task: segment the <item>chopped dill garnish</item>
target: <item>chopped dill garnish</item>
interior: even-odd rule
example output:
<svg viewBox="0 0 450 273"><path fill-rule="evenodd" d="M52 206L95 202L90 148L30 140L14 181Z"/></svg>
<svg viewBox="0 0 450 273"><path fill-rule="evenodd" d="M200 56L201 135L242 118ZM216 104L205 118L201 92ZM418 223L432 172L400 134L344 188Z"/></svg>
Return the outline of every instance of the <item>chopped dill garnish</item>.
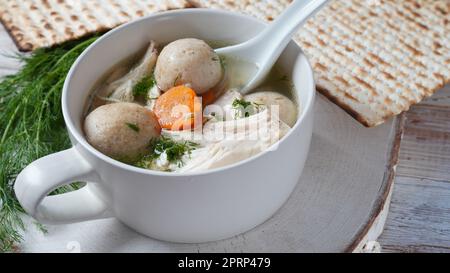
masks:
<svg viewBox="0 0 450 273"><path fill-rule="evenodd" d="M235 108L241 107L245 109L246 108L252 105L252 103L244 100L245 99L235 99L232 104L232 107Z"/></svg>
<svg viewBox="0 0 450 273"><path fill-rule="evenodd" d="M13 250L22 239L21 231L26 228L20 216L24 212L15 196L13 187L17 174L30 163L39 158L71 147L70 141L67 133L61 109L61 93L64 81L71 66L77 58L97 37L70 42L51 48L39 49L28 56L19 55L16 57L23 62L22 68L15 74L0 78L0 200L0 252L8 252ZM70 191L78 188L83 184L78 183L58 188L54 193L60 193ZM44 231L44 227L38 224L39 230Z"/></svg>
<svg viewBox="0 0 450 273"><path fill-rule="evenodd" d="M219 56L220 66L221 64L222 70L224 70L226 69L226 60L224 56Z"/></svg>
<svg viewBox="0 0 450 273"><path fill-rule="evenodd" d="M189 141L177 142L169 138L162 136L156 141L151 144L151 149L156 157L159 157L162 153L166 153L168 162L172 162L178 161L186 154L190 154L199 144Z"/></svg>
<svg viewBox="0 0 450 273"><path fill-rule="evenodd" d="M132 91L134 96L137 97L137 96L141 96L145 97L148 93L149 91L156 83L154 76L153 75L151 76L146 76L140 80L140 81L135 84Z"/></svg>
<svg viewBox="0 0 450 273"><path fill-rule="evenodd" d="M135 165L142 168L149 168L154 161L159 158L163 154L165 154L168 162L177 164L178 166L182 166L182 157L187 154L188 155L199 146L197 143L190 141L176 141L170 138L163 136L159 136L161 137L151 140L149 147L149 153L141 158Z"/></svg>
<svg viewBox="0 0 450 273"><path fill-rule="evenodd" d="M173 83L173 86L177 86L177 83L181 77L181 76L182 75L178 74Z"/></svg>
<svg viewBox="0 0 450 273"><path fill-rule="evenodd" d="M235 110L235 117L236 119L245 117L249 117L257 112L262 104L251 102L246 101L243 99L235 99L232 104L232 106Z"/></svg>
<svg viewBox="0 0 450 273"><path fill-rule="evenodd" d="M138 133L140 130L139 126L137 124L129 123L127 122L126 124L129 128Z"/></svg>

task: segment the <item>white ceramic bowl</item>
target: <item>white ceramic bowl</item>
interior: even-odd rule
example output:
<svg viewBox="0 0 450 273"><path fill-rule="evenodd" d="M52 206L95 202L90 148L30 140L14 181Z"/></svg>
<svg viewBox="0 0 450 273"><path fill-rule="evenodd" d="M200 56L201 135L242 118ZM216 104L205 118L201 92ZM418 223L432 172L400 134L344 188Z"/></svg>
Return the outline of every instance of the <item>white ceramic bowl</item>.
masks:
<svg viewBox="0 0 450 273"><path fill-rule="evenodd" d="M70 149L44 157L32 163L21 172L16 181L15 192L21 204L27 212L38 220L45 223L68 223L114 216L128 226L145 235L164 240L178 242L203 242L226 238L246 231L265 221L279 209L287 199L299 180L308 152L312 132L315 89L312 70L301 49L292 41L278 61L283 70L291 73L301 108L301 114L295 126L273 151L267 151L248 159L226 167L198 173L180 174L159 172L137 168L114 160L102 154L87 143L82 131L83 108L90 91L97 80L115 64L141 49L152 39L160 43L165 43L181 38L188 37L237 43L247 40L261 31L265 25L256 19L238 14L215 10L189 9L161 13L126 24L107 33L87 49L78 59L69 72L63 90L62 106L64 117L73 145ZM73 181L88 181L87 186L74 192L50 197L46 197L51 190Z"/></svg>

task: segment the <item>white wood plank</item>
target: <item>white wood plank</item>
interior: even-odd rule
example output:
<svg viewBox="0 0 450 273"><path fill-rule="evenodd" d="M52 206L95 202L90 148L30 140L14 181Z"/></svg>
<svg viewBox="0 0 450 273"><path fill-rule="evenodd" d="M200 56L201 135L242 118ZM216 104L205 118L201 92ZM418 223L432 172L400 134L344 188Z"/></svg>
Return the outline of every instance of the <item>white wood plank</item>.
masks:
<svg viewBox="0 0 450 273"><path fill-rule="evenodd" d="M450 252L450 139L450 84L420 104L412 107L406 115L407 119L400 151L397 172L397 176L391 208L386 224L384 233L379 239L383 247L383 251L390 252Z"/></svg>
<svg viewBox="0 0 450 273"><path fill-rule="evenodd" d="M450 91L450 86L440 91L434 96L420 104L413 107L406 115L407 119L405 127L405 132L401 143L400 160L397 171L397 175L432 179L439 180L450 180L450 99L449 95Z"/></svg>
<svg viewBox="0 0 450 273"><path fill-rule="evenodd" d="M394 192L390 210L384 232L379 239L383 251L388 252L445 252L450 253L450 182L446 181L434 181L428 179L398 176L396 179Z"/></svg>
<svg viewBox="0 0 450 273"><path fill-rule="evenodd" d="M432 105L449 106L450 98L450 84L449 84L437 92L432 96L428 98L421 103L421 105Z"/></svg>

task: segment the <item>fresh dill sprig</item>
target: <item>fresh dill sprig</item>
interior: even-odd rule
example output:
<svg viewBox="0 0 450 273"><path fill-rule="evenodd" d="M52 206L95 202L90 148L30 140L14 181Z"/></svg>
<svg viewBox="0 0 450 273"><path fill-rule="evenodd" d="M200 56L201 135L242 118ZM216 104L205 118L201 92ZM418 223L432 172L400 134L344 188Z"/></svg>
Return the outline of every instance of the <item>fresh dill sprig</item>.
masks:
<svg viewBox="0 0 450 273"><path fill-rule="evenodd" d="M189 155L199 146L197 143L190 141L176 141L170 138L164 136L160 136L159 138L154 139L150 142L149 149L149 153L141 158L135 165L142 168L149 168L153 162L157 159L164 153L166 154L167 160L170 163L174 163L179 166L182 161L182 157L187 154Z"/></svg>
<svg viewBox="0 0 450 273"><path fill-rule="evenodd" d="M159 157L162 153L166 153L168 162L176 162L180 160L186 154L190 154L198 145L198 144L190 141L186 141L178 142L163 136L151 144L151 150L156 157Z"/></svg>
<svg viewBox="0 0 450 273"><path fill-rule="evenodd" d="M151 76L146 76L136 83L132 91L134 96L143 96L143 97L147 96L147 95L149 91L156 83L154 76L153 75Z"/></svg>
<svg viewBox="0 0 450 273"><path fill-rule="evenodd" d="M129 128L137 133L141 130L140 129L138 125L133 123L125 123Z"/></svg>
<svg viewBox="0 0 450 273"><path fill-rule="evenodd" d="M15 196L13 188L16 177L20 171L33 161L41 157L67 148L71 146L65 126L61 109L61 93L63 84L70 67L76 59L97 37L71 42L49 49L39 49L29 57L19 56L24 65L18 73L4 77L0 81L0 217L0 252L8 252L13 250L22 238L20 232L26 228L20 217L23 211ZM58 188L54 193L66 192L80 187L80 183Z"/></svg>

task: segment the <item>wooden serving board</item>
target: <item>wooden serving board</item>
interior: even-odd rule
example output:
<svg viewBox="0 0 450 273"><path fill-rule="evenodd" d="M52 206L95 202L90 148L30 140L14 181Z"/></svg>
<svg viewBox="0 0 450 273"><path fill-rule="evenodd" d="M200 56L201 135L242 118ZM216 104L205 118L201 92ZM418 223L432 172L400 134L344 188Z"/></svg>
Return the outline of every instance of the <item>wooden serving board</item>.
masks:
<svg viewBox="0 0 450 273"><path fill-rule="evenodd" d="M361 252L368 241L376 240L383 230L392 191L394 172L403 124L402 115L376 128L365 128L335 105L319 95L315 107L315 127L309 156L302 177L287 203L268 221L248 232L230 239L202 244L179 244L164 242L145 237L131 230L115 219L106 219L67 225L47 226L48 233L44 234L36 230L30 217L24 217L27 227L23 242L19 247L19 251L28 252L259 252ZM18 69L18 64L0 56L0 76ZM2 28L0 34L0 49L10 54L15 46Z"/></svg>

